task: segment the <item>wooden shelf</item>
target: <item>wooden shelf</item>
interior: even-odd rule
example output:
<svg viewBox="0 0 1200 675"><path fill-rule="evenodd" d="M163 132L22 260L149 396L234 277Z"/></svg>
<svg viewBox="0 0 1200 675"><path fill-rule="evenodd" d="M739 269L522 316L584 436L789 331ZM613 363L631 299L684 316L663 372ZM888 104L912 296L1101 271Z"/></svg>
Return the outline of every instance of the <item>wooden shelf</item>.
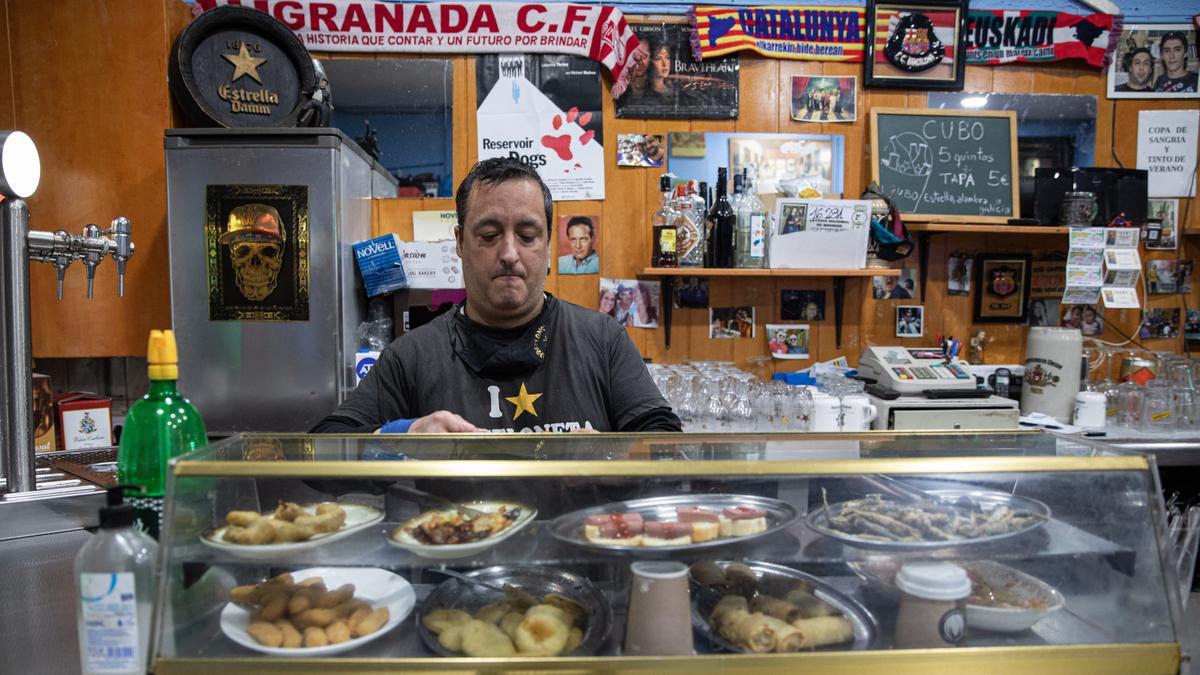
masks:
<svg viewBox="0 0 1200 675"><path fill-rule="evenodd" d="M788 277L857 277L880 276L899 276L902 270L891 268L842 269L739 269L717 268L663 268L647 267L637 271L639 276L681 277L687 276L706 277L743 277L747 278Z"/></svg>
<svg viewBox="0 0 1200 675"><path fill-rule="evenodd" d="M941 223L905 222L905 227L911 231L920 232L1006 234L1066 234L1073 228L1056 226L1000 225L995 224L983 225Z"/></svg>
<svg viewBox="0 0 1200 675"><path fill-rule="evenodd" d="M647 277L661 277L666 297L671 297L675 278L684 277L787 278L814 277L827 277L832 279L833 289L835 332L835 345L840 348L842 335L845 283L846 277L864 277L881 276L898 277L902 270L891 268L838 269L740 269L718 268L667 268L645 267L637 272L638 276ZM666 350L670 350L672 318L672 304L668 299L663 306L664 343Z"/></svg>

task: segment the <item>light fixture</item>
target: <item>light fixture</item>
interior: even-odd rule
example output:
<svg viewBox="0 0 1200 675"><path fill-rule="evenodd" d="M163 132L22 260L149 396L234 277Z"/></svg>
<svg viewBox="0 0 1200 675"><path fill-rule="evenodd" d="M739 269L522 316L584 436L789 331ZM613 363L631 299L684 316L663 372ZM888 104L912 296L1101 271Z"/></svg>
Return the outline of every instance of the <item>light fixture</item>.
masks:
<svg viewBox="0 0 1200 675"><path fill-rule="evenodd" d="M966 108L977 109L982 107L988 103L988 96L972 96L970 97L966 97L961 100L962 107Z"/></svg>
<svg viewBox="0 0 1200 675"><path fill-rule="evenodd" d="M20 131L11 130L9 131L0 131L0 190L6 197L25 198L35 193L40 181L40 160L35 144L28 135Z"/></svg>

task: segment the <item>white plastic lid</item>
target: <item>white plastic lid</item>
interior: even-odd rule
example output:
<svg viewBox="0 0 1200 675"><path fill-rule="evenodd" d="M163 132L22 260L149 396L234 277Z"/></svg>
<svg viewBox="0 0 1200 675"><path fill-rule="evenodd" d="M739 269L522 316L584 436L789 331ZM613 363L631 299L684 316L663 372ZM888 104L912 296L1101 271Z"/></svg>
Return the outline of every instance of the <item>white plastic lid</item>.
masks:
<svg viewBox="0 0 1200 675"><path fill-rule="evenodd" d="M635 576L658 580L674 579L686 576L688 569L687 565L681 562L671 561L639 561L631 564L631 570Z"/></svg>
<svg viewBox="0 0 1200 675"><path fill-rule="evenodd" d="M942 600L953 601L965 598L971 593L971 583L964 568L948 563L908 563L903 566L897 574L895 580L896 586L902 591L916 597L932 600Z"/></svg>

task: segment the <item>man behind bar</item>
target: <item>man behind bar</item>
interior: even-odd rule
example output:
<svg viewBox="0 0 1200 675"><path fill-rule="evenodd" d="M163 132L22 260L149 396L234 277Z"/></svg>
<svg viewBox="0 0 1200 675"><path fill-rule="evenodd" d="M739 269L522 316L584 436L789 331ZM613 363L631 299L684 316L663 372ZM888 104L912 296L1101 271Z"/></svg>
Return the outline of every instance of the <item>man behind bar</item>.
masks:
<svg viewBox="0 0 1200 675"><path fill-rule="evenodd" d="M628 334L610 317L556 298L544 290L550 251L551 194L534 169L513 159L493 158L476 164L456 191L456 246L463 263L467 299L462 305L392 342L366 377L337 410L313 427L315 433L391 433L555 431L680 431L680 423L654 384Z"/></svg>

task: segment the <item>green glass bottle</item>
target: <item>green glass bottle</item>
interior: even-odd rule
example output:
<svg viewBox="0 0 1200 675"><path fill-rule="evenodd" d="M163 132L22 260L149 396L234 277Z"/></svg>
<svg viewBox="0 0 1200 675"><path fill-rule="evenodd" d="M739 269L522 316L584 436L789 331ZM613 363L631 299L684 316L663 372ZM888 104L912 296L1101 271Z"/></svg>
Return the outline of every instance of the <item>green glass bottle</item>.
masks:
<svg viewBox="0 0 1200 675"><path fill-rule="evenodd" d="M158 540L162 517L162 502L167 482L168 462L172 458L205 445L207 440L204 422L195 407L177 391L178 363L176 342L172 331L151 330L147 355L150 388L146 395L131 406L127 414L118 452L118 482L144 486L144 493L127 493L127 501L134 507L141 528Z"/></svg>

